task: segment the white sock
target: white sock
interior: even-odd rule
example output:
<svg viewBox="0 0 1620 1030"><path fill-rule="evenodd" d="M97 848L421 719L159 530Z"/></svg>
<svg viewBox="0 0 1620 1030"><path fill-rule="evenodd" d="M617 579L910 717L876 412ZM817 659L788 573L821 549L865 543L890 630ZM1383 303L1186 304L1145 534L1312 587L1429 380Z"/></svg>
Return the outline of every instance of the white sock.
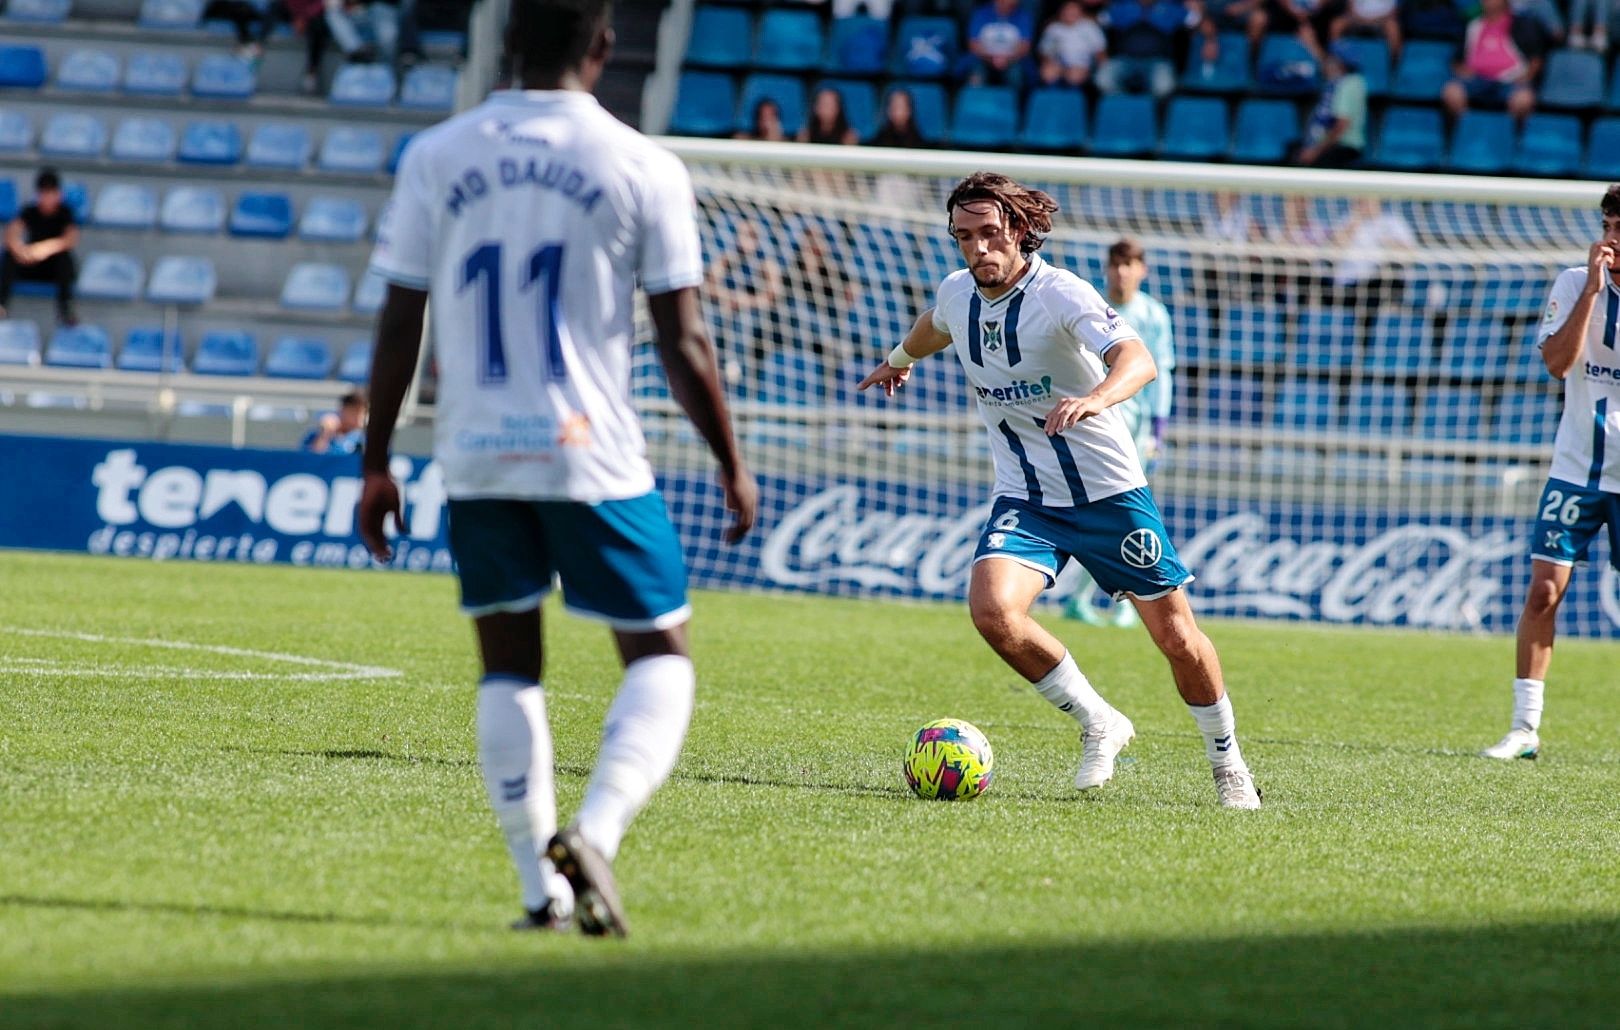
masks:
<svg viewBox="0 0 1620 1030"><path fill-rule="evenodd" d="M1235 719L1228 695L1224 695L1213 705L1203 706L1187 705L1203 736L1206 744L1206 755L1214 768L1246 768L1235 733Z"/></svg>
<svg viewBox="0 0 1620 1030"><path fill-rule="evenodd" d="M480 685L477 708L477 736L483 774L492 807L503 832L520 881L524 908L535 911L554 898L565 908L572 908L572 893L567 882L541 854L556 829L552 742L546 715L544 694L539 684L513 678L487 677Z"/></svg>
<svg viewBox="0 0 1620 1030"><path fill-rule="evenodd" d="M1514 695L1513 728L1538 732L1544 705L1545 682L1541 680L1519 678L1514 680L1513 687Z"/></svg>
<svg viewBox="0 0 1620 1030"><path fill-rule="evenodd" d="M1037 692L1057 708L1077 720L1084 728L1112 715L1115 711L1095 690L1069 653L1065 653L1059 664L1034 685Z"/></svg>
<svg viewBox="0 0 1620 1030"><path fill-rule="evenodd" d="M636 660L626 667L623 683L606 716L598 760L576 821L585 840L612 861L631 821L666 778L676 763L691 717L695 691L695 675L691 659L675 655L657 655Z"/></svg>

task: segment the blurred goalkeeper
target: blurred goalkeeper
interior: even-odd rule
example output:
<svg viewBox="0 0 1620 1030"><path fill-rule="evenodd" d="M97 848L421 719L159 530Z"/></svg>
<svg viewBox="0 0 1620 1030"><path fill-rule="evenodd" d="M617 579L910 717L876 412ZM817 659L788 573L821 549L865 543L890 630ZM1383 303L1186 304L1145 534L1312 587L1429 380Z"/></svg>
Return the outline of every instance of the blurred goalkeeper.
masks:
<svg viewBox="0 0 1620 1030"><path fill-rule="evenodd" d="M1620 248L1620 185L1611 185L1601 201L1602 238L1590 246L1587 265L1565 269L1554 282L1537 336L1542 358L1551 375L1563 381L1563 411L1555 437L1552 467L1537 507L1531 545L1532 577L1517 632L1517 659L1512 726L1503 739L1483 752L1485 757L1508 760L1537 757L1546 676L1551 664L1558 609L1567 591L1574 564L1587 561L1590 543L1607 527L1611 565L1620 570L1620 340L1620 270L1615 267Z"/></svg>
<svg viewBox="0 0 1620 1030"><path fill-rule="evenodd" d="M974 556L968 603L975 626L993 649L1049 702L1081 724L1082 754L1076 789L1097 789L1113 777L1116 755L1134 739L1134 725L1098 694L1062 643L1030 617L1029 609L1071 558L1079 561L1104 590L1133 604L1154 641L1171 665L1176 685L1204 738L1221 806L1257 810L1262 799L1242 756L1216 650L1196 622L1182 586L1193 578L1176 554L1150 492L1121 405L1155 378L1155 359L1137 331L1086 282L1043 261L1038 253L1058 208L1050 197L999 174L980 172L960 182L947 201L950 231L967 265L942 281L935 306L921 315L901 345L859 384L893 393L907 381L914 363L955 343L989 436L995 473L994 504Z"/></svg>

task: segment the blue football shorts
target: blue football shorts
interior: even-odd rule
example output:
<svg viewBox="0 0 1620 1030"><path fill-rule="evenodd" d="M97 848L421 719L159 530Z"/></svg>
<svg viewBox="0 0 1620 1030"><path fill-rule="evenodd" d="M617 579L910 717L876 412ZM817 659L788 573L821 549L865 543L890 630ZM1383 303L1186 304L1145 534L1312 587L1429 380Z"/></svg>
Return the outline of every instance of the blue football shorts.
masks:
<svg viewBox="0 0 1620 1030"><path fill-rule="evenodd" d="M1531 557L1566 566L1587 561L1590 545L1600 531L1607 525L1611 565L1620 570L1620 494L1591 489L1562 480L1549 478L1538 503L1530 553Z"/></svg>
<svg viewBox="0 0 1620 1030"><path fill-rule="evenodd" d="M1128 594L1147 601L1161 597L1194 579L1175 552L1149 489L1143 487L1073 507L1048 507L1011 497L997 497L973 558L975 563L990 558L1007 558L1043 573L1050 587L1069 558L1079 561L1100 588L1119 600Z"/></svg>
<svg viewBox="0 0 1620 1030"><path fill-rule="evenodd" d="M687 575L681 548L660 493L653 491L638 497L594 503L505 499L450 500L449 505L449 541L460 579L462 611L473 617L502 612L521 612L536 608L552 587L554 578L561 581L565 607L575 614L608 622L615 629L634 632L664 629L683 624L691 614L686 593Z"/></svg>

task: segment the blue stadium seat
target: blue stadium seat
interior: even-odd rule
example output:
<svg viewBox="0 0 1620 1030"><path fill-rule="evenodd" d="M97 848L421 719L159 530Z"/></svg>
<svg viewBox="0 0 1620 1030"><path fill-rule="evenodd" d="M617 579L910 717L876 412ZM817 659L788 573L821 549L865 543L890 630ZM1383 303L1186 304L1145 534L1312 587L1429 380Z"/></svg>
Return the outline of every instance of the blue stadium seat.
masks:
<svg viewBox="0 0 1620 1030"><path fill-rule="evenodd" d="M86 186L82 181L74 179L65 179L63 183L63 201L74 213L76 219L82 224L88 222L91 211L91 196Z"/></svg>
<svg viewBox="0 0 1620 1030"><path fill-rule="evenodd" d="M264 373L267 377L298 379L325 379L331 371L332 359L331 349L323 339L285 336L276 340L265 360Z"/></svg>
<svg viewBox="0 0 1620 1030"><path fill-rule="evenodd" d="M226 216L225 203L219 190L211 187L177 187L170 190L164 199L159 218L159 225L164 231L186 233L217 233L223 228Z"/></svg>
<svg viewBox="0 0 1620 1030"><path fill-rule="evenodd" d="M181 163L217 165L234 165L242 159L243 141L240 131L234 123L226 121L209 120L188 122L181 136L178 158Z"/></svg>
<svg viewBox="0 0 1620 1030"><path fill-rule="evenodd" d="M0 178L0 222L9 222L16 214L18 208L16 187L10 178Z"/></svg>
<svg viewBox="0 0 1620 1030"><path fill-rule="evenodd" d="M1030 149L1056 152L1075 151L1084 146L1087 136L1087 113L1083 94L1077 90L1064 88L1045 88L1032 91L1026 101L1023 127L1017 139L1018 145Z"/></svg>
<svg viewBox="0 0 1620 1030"><path fill-rule="evenodd" d="M828 44L827 65L833 71L846 74L875 75L883 72L888 62L888 24L885 20L863 15L854 15L833 20Z"/></svg>
<svg viewBox="0 0 1620 1030"><path fill-rule="evenodd" d="M111 92L117 89L121 69L119 59L114 55L105 51L90 49L79 49L71 52L59 63L56 76L56 87L62 90L84 92Z"/></svg>
<svg viewBox="0 0 1620 1030"><path fill-rule="evenodd" d="M1566 177L1574 174L1581 164L1582 149L1580 121L1576 115L1536 113L1528 116L1524 123L1512 167L1515 172L1526 175Z"/></svg>
<svg viewBox="0 0 1620 1030"><path fill-rule="evenodd" d="M824 45L820 18L816 13L801 9L767 8L760 17L756 34L753 61L754 67L794 71L807 71L820 66Z"/></svg>
<svg viewBox="0 0 1620 1030"><path fill-rule="evenodd" d="M888 95L897 89L904 89L912 96L914 117L920 135L928 142L937 142L945 137L947 104L945 91L940 84L929 82L897 82L884 92L883 109L887 106Z"/></svg>
<svg viewBox="0 0 1620 1030"><path fill-rule="evenodd" d="M1200 46L1190 46L1181 84L1184 91L1232 94L1247 92L1253 84L1250 68L1250 46L1246 34L1239 32L1225 32L1219 36L1219 54L1216 61L1207 64L1203 61Z"/></svg>
<svg viewBox="0 0 1620 1030"><path fill-rule="evenodd" d="M1559 409L1556 396L1544 391L1525 391L1513 390L1502 394L1497 399L1491 422L1491 437L1498 442L1544 445L1553 442L1559 419Z"/></svg>
<svg viewBox="0 0 1620 1030"><path fill-rule="evenodd" d="M364 338L350 343L345 349L337 370L337 378L347 382L365 384L369 378L373 342Z"/></svg>
<svg viewBox="0 0 1620 1030"><path fill-rule="evenodd" d="M175 54L167 52L140 52L130 56L125 67L123 91L131 94L179 97L184 87L186 78L186 65L183 59Z"/></svg>
<svg viewBox="0 0 1620 1030"><path fill-rule="evenodd" d="M372 107L387 106L392 100L397 86L392 69L380 64L349 64L342 67L333 78L328 100L334 105Z"/></svg>
<svg viewBox="0 0 1620 1030"><path fill-rule="evenodd" d="M704 136L729 135L737 129L737 106L735 88L732 78L724 73L686 71L682 73L679 80L676 102L671 118L670 128L672 132L683 135Z"/></svg>
<svg viewBox="0 0 1620 1030"><path fill-rule="evenodd" d="M112 349L106 331L97 325L81 324L73 327L62 326L57 328L53 334L46 350L44 362L47 366L100 369L110 368L112 364Z"/></svg>
<svg viewBox="0 0 1620 1030"><path fill-rule="evenodd" d="M704 4L697 7L693 12L690 37L685 56L685 63L692 66L722 68L741 68L749 63L753 31L751 15L744 8Z"/></svg>
<svg viewBox="0 0 1620 1030"><path fill-rule="evenodd" d="M167 163L175 157L177 144L173 128L165 121L159 118L141 116L125 118L119 122L113 134L110 155L114 160L133 163Z"/></svg>
<svg viewBox="0 0 1620 1030"><path fill-rule="evenodd" d="M1327 431L1337 428L1341 420L1336 385L1312 379L1290 378L1283 383L1276 407L1274 422L1280 428L1301 431Z"/></svg>
<svg viewBox="0 0 1620 1030"><path fill-rule="evenodd" d="M305 204L298 228L300 239L324 242L357 242L362 239L367 225L366 208L358 201L341 197L315 196Z"/></svg>
<svg viewBox="0 0 1620 1030"><path fill-rule="evenodd" d="M1499 375L1510 348L1515 344L1500 318L1482 316L1455 318L1447 326L1442 339L1441 370L1445 375L1466 380L1479 380Z"/></svg>
<svg viewBox="0 0 1620 1030"><path fill-rule="evenodd" d="M252 64L233 56L221 54L210 54L201 59L194 70L191 82L191 91L194 96L205 99L244 100L251 98L256 91L256 73Z"/></svg>
<svg viewBox="0 0 1620 1030"><path fill-rule="evenodd" d="M806 111L806 101L803 85L796 76L760 73L747 76L744 82L736 127L745 131L751 128L754 109L759 100L768 97L776 102L781 112L781 121L784 132L790 136L797 133L804 123Z"/></svg>
<svg viewBox="0 0 1620 1030"><path fill-rule="evenodd" d="M0 88L37 89L45 84L46 78L46 65L44 53L39 47L24 45L0 46Z"/></svg>
<svg viewBox="0 0 1620 1030"><path fill-rule="evenodd" d="M1297 38L1289 35L1271 34L1263 38L1256 60L1256 87L1259 92L1274 95L1314 95L1320 89L1320 69L1315 59Z"/></svg>
<svg viewBox="0 0 1620 1030"><path fill-rule="evenodd" d="M1004 147L1011 143L1017 127L1014 115L1018 108L1018 94L1013 88L1002 86L981 86L967 85L958 92L951 127L951 143L976 150Z"/></svg>
<svg viewBox="0 0 1620 1030"><path fill-rule="evenodd" d="M355 288L352 305L353 310L360 314L374 314L380 310L383 304L387 289L387 280L373 270L368 269L361 277Z"/></svg>
<svg viewBox="0 0 1620 1030"><path fill-rule="evenodd" d="M166 338L161 327L149 326L130 328L115 363L120 370L143 372L176 372L184 370L184 362L182 340L177 332L171 332Z"/></svg>
<svg viewBox="0 0 1620 1030"><path fill-rule="evenodd" d="M34 366L39 364L41 359L41 339L38 325L30 320L11 318L0 322L0 365L21 365Z"/></svg>
<svg viewBox="0 0 1620 1030"><path fill-rule="evenodd" d="M1433 389L1423 397L1419 426L1419 435L1429 439L1449 439L1476 438L1483 424L1484 404L1480 394L1474 388L1441 386Z"/></svg>
<svg viewBox="0 0 1620 1030"><path fill-rule="evenodd" d="M1569 49L1560 49L1552 52L1543 71L1537 97L1537 108L1585 110L1597 107L1604 102L1605 70L1603 57L1592 51Z"/></svg>
<svg viewBox="0 0 1620 1030"><path fill-rule="evenodd" d="M917 79L937 79L946 75L958 62L960 31L957 21L948 17L922 16L909 16L902 19L896 34L891 61L891 70L895 76Z"/></svg>
<svg viewBox="0 0 1620 1030"><path fill-rule="evenodd" d="M1482 174L1496 174L1504 171L1512 158L1514 149L1514 124L1512 118L1504 112L1477 110L1468 110L1461 115L1454 126L1447 164L1451 170Z"/></svg>
<svg viewBox="0 0 1620 1030"><path fill-rule="evenodd" d="M313 143L309 130L302 125L278 123L266 123L258 126L254 131L248 145L245 158L247 166L256 168L301 169L308 165L313 149Z"/></svg>
<svg viewBox="0 0 1620 1030"><path fill-rule="evenodd" d="M100 299L131 302L139 297L144 277L141 262L130 254L99 251L87 254L79 272L76 289L79 296L89 299Z"/></svg>
<svg viewBox="0 0 1620 1030"><path fill-rule="evenodd" d="M192 369L198 375L252 376L258 371L258 350L256 341L252 335L244 331L213 331L206 333L199 342Z"/></svg>
<svg viewBox="0 0 1620 1030"><path fill-rule="evenodd" d="M289 308L312 310L341 311L346 307L351 283L348 274L340 265L312 262L303 262L293 266L286 278L280 297L281 306Z"/></svg>
<svg viewBox="0 0 1620 1030"><path fill-rule="evenodd" d="M420 110L449 111L454 108L457 85L457 73L451 68L440 65L420 65L406 73L400 90L399 105L404 108Z"/></svg>
<svg viewBox="0 0 1620 1030"><path fill-rule="evenodd" d="M1383 38L1352 36L1347 35L1339 41L1354 57L1366 82L1369 96L1380 97L1388 93L1391 86L1391 60L1387 42Z"/></svg>
<svg viewBox="0 0 1620 1030"><path fill-rule="evenodd" d="M1260 384L1249 377L1227 374L1213 374L1203 378L1192 407L1197 419L1239 425L1260 425L1264 417L1264 394Z"/></svg>
<svg viewBox="0 0 1620 1030"><path fill-rule="evenodd" d="M1401 170L1425 170L1441 163L1443 142L1441 115L1437 109L1407 106L1388 108L1373 150L1372 163L1383 167Z"/></svg>
<svg viewBox="0 0 1620 1030"><path fill-rule="evenodd" d="M1159 140L1158 119L1154 100L1151 96L1118 93L1104 95L1097 104L1089 149L1091 153L1106 156L1129 156L1146 154L1155 148Z"/></svg>
<svg viewBox="0 0 1620 1030"><path fill-rule="evenodd" d="M1411 393L1403 386L1378 383L1362 382L1352 387L1348 408L1350 430L1359 433L1376 433L1382 435L1404 435L1411 423Z"/></svg>
<svg viewBox="0 0 1620 1030"><path fill-rule="evenodd" d="M340 126L328 130L321 147L317 164L322 171L368 174L374 174L382 168L385 153L382 134L375 129Z"/></svg>
<svg viewBox="0 0 1620 1030"><path fill-rule="evenodd" d="M1300 138L1298 113L1293 103L1286 100L1252 98L1243 100L1238 107L1233 143L1230 153L1231 160L1247 163L1276 163L1282 161L1289 149Z"/></svg>
<svg viewBox="0 0 1620 1030"><path fill-rule="evenodd" d="M1359 361L1359 316L1354 310L1343 308L1305 308L1299 311L1296 319L1294 364L1324 370L1346 370Z"/></svg>
<svg viewBox="0 0 1620 1030"><path fill-rule="evenodd" d="M153 269L147 288L147 300L156 303L196 305L205 304L213 298L217 285L217 277L212 261L204 257L168 255L158 259Z"/></svg>
<svg viewBox="0 0 1620 1030"><path fill-rule="evenodd" d="M22 22L53 24L67 20L72 0L8 0L3 16L4 20Z"/></svg>
<svg viewBox="0 0 1620 1030"><path fill-rule="evenodd" d="M1209 161L1226 152L1230 143L1227 105L1224 99L1213 97L1180 96L1172 98L1167 109L1166 125L1159 155L1168 159L1188 161Z"/></svg>
<svg viewBox="0 0 1620 1030"><path fill-rule="evenodd" d="M28 117L19 112L7 109L0 109L0 153L20 152L30 150L33 144L33 132L32 125Z"/></svg>
<svg viewBox="0 0 1620 1030"><path fill-rule="evenodd" d="M99 227L140 230L152 229L156 224L158 205L155 192L148 187L125 183L113 183L103 188L96 200L93 210L93 223Z"/></svg>
<svg viewBox="0 0 1620 1030"><path fill-rule="evenodd" d="M1232 304L1225 308L1221 323L1221 342L1219 346L1219 356L1224 362L1270 368L1283 360L1285 335L1284 318L1281 308L1267 304Z"/></svg>
<svg viewBox="0 0 1620 1030"><path fill-rule="evenodd" d="M1554 383L1544 361L1539 342L1541 319L1526 321L1520 332L1520 339L1511 344L1505 376L1506 381L1517 384L1535 384L1539 386L1549 386Z"/></svg>
<svg viewBox="0 0 1620 1030"><path fill-rule="evenodd" d="M39 139L39 148L42 154L55 157L77 157L96 158L101 156L107 147L107 131L105 125L93 116L81 113L60 113L50 116Z"/></svg>
<svg viewBox="0 0 1620 1030"><path fill-rule="evenodd" d="M1607 180L1614 178L1620 166L1620 117L1603 117L1593 122L1589 133L1585 159L1582 165L1582 177Z"/></svg>
<svg viewBox="0 0 1620 1030"><path fill-rule="evenodd" d="M195 29L200 21L205 0L143 0L137 20L139 27L155 29Z"/></svg>
<svg viewBox="0 0 1620 1030"><path fill-rule="evenodd" d="M822 381L823 373L813 357L798 352L776 351L768 357L760 371L760 388L754 398L763 403L794 405L812 405L825 402L825 386Z"/></svg>
<svg viewBox="0 0 1620 1030"><path fill-rule="evenodd" d="M239 195L232 209L228 225L230 234L234 236L279 239L283 239L291 234L293 223L291 198L285 194L264 192L245 192Z"/></svg>
<svg viewBox="0 0 1620 1030"><path fill-rule="evenodd" d="M875 132L877 125L877 99L873 84L863 81L827 79L817 83L812 92L825 88L832 88L838 91L843 101L846 117L860 140L865 140Z"/></svg>
<svg viewBox="0 0 1620 1030"><path fill-rule="evenodd" d="M1388 93L1393 99L1432 103L1438 98L1446 82L1452 78L1452 64L1457 46L1450 42L1427 40L1410 40L1405 44Z"/></svg>
<svg viewBox="0 0 1620 1030"><path fill-rule="evenodd" d="M1403 374L1422 374L1433 368L1433 327L1423 315L1408 312L1385 310L1376 315L1370 340L1368 364L1373 370Z"/></svg>

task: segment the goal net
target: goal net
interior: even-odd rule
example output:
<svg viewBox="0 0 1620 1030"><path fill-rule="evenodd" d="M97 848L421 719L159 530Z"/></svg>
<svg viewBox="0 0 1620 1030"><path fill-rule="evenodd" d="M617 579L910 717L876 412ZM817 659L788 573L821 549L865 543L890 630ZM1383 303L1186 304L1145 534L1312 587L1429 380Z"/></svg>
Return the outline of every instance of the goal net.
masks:
<svg viewBox="0 0 1620 1030"><path fill-rule="evenodd" d="M1048 190L1063 207L1043 255L1102 288L1108 247L1125 234L1144 245L1149 273L1143 289L1169 309L1176 359L1166 379L1172 406L1156 447L1145 411L1137 411L1153 488L1179 552L1198 578L1190 589L1197 609L1208 614L1510 632L1528 581L1531 534L1558 528L1537 510L1560 414L1561 385L1541 367L1535 336L1552 279L1598 235L1601 184L1389 175L670 140L693 173L711 281L705 296L743 447L762 484L761 526L744 546L727 549L707 452L671 401L651 347L639 348L633 384L697 584L881 597L960 599L990 500L991 466L985 434L953 350L925 360L893 401L853 390L931 302L937 282L961 264L945 229L944 197L962 174L988 167ZM1620 589L1601 541L1572 587L1562 629L1584 635L1620 635ZM1072 563L1047 600L1094 622L1122 617Z"/></svg>

